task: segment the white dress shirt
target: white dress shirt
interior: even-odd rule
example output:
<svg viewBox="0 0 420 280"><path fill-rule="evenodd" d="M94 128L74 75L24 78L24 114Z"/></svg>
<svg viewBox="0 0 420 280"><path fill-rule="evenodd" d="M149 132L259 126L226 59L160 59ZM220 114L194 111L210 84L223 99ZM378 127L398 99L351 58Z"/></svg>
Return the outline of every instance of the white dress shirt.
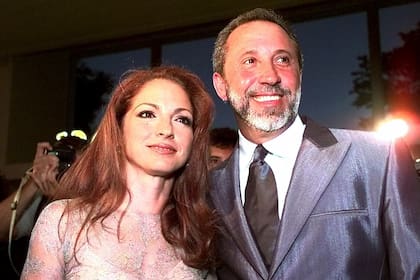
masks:
<svg viewBox="0 0 420 280"><path fill-rule="evenodd" d="M302 142L305 126L299 117L299 115L288 129L277 137L269 141L262 144L269 153L266 157L265 160L270 166L274 174L277 188L279 217L283 216L282 215L285 199L290 182L294 165ZM244 205L245 199L245 192L249 171L249 167L252 161L254 151L257 145L246 139L239 130L239 151L240 185L242 201Z"/></svg>

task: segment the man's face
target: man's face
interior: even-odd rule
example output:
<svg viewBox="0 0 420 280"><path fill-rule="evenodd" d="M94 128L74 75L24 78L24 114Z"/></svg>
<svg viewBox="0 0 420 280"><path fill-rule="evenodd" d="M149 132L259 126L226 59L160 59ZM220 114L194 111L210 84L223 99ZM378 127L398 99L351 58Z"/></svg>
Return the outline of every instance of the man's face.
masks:
<svg viewBox="0 0 420 280"><path fill-rule="evenodd" d="M209 150L210 154L209 158L208 167L210 169L212 169L216 167L229 158L232 153L233 149L233 147L231 147L223 148L212 145L210 145Z"/></svg>
<svg viewBox="0 0 420 280"><path fill-rule="evenodd" d="M301 77L295 45L284 30L274 23L266 21L253 21L240 26L231 33L227 41L224 70L224 76L217 72L213 76L213 80L217 93L221 99L229 102L235 111L241 131L248 129L270 132L287 128L296 117L300 100L300 94Z"/></svg>

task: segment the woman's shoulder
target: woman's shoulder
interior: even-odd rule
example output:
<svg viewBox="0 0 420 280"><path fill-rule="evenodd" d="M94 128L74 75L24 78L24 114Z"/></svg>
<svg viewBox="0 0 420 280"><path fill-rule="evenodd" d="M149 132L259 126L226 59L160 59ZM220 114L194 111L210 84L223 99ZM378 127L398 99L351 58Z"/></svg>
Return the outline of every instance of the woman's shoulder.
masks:
<svg viewBox="0 0 420 280"><path fill-rule="evenodd" d="M69 213L71 217L72 216L74 215L74 211L71 210L75 203L74 199L59 199L61 200L56 200L51 202L47 204L43 210L42 210L38 219L43 220L45 220L51 222L63 219L65 216L68 217L69 215L64 215Z"/></svg>
<svg viewBox="0 0 420 280"><path fill-rule="evenodd" d="M202 270L191 267L186 265L181 261L180 261L169 274L165 276L165 279L172 279L193 280L200 280L205 279L212 280L216 280L217 278L215 274L213 274L206 270Z"/></svg>
<svg viewBox="0 0 420 280"><path fill-rule="evenodd" d="M67 206L68 207L72 202L72 200L70 199L59 199L61 200L56 200L48 203L42 211L42 214L48 213L46 214L50 215L54 215L60 213L60 215L63 213Z"/></svg>
<svg viewBox="0 0 420 280"><path fill-rule="evenodd" d="M63 199L50 202L46 206L41 212L38 218L35 226L33 231L42 233L42 235L46 234L48 235L51 229L58 229L57 233L59 234L60 239L64 237L62 234L66 236L72 236L76 232L79 227L81 223L81 217L78 211L71 210L71 206L74 205L74 201L71 199ZM54 237L59 237L54 235L53 235Z"/></svg>

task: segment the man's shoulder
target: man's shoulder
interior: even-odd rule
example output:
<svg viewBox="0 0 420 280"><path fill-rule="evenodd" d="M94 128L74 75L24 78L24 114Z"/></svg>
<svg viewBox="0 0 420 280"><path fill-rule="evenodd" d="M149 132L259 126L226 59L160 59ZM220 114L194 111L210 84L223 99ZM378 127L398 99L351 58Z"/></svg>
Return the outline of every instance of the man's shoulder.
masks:
<svg viewBox="0 0 420 280"><path fill-rule="evenodd" d="M330 129L330 130L335 137L340 140L341 139L345 138L350 139L357 139L361 141L376 142L389 143L390 141L386 139L382 138L375 132L371 131L357 130L353 129L331 128Z"/></svg>
<svg viewBox="0 0 420 280"><path fill-rule="evenodd" d="M393 145L393 140L382 138L378 133L371 131L367 131L347 129L343 129L331 128L331 132L336 138L338 142L345 141L350 142L350 150L354 151L358 151L366 155L370 155L374 154L384 156L388 154L390 149L391 145Z"/></svg>

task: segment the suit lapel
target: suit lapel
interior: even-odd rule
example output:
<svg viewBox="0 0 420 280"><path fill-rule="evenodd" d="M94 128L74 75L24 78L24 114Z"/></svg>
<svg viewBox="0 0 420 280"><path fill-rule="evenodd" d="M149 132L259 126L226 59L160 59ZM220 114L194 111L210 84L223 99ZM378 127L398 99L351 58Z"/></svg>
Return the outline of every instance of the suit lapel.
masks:
<svg viewBox="0 0 420 280"><path fill-rule="evenodd" d="M304 135L304 139L297 158L286 199L282 218L272 267L270 270L270 276L272 276L278 268L309 217L320 197L338 168L350 145L350 142L338 142L329 129L319 126L308 120Z"/></svg>
<svg viewBox="0 0 420 280"><path fill-rule="evenodd" d="M235 242L237 246L248 261L259 274L265 279L268 277L268 272L265 266L256 244L249 229L240 196L239 179L239 150L237 146L233 154L224 167L215 170L211 172L212 184L212 188L210 194L215 207L222 218L225 227Z"/></svg>

